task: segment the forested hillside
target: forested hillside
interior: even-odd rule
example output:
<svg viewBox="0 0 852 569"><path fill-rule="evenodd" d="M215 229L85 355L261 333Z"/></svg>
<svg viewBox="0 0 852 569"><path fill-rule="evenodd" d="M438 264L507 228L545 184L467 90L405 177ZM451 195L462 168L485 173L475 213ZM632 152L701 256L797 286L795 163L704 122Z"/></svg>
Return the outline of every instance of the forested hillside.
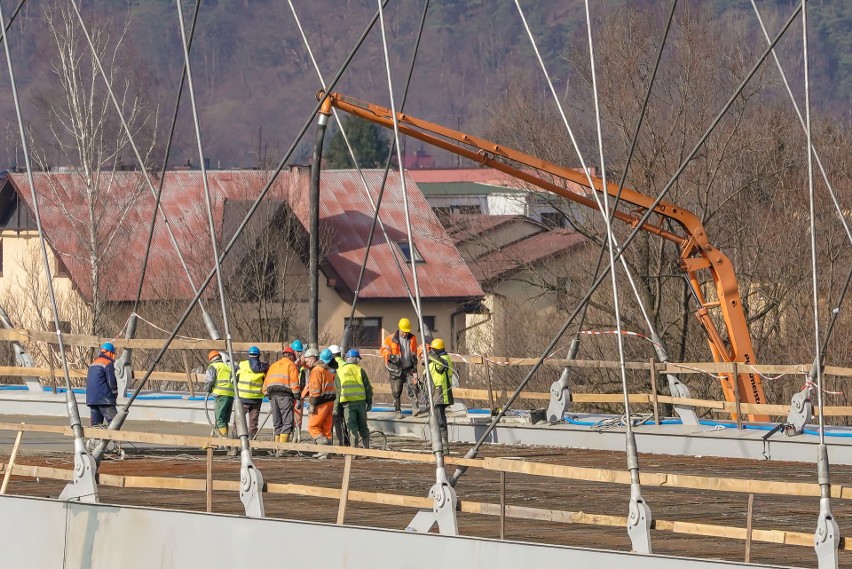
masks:
<svg viewBox="0 0 852 569"><path fill-rule="evenodd" d="M277 160L293 139L312 108L319 83L287 2L280 0L202 0L192 53L195 81L205 138L205 150L214 167L253 166L264 160ZM514 87L542 83L537 64L514 3L508 0L433 0L430 5L407 106L409 112L437 122L477 132L488 132ZM121 40L117 55L119 91L133 94L147 112L146 128L155 126L161 142L169 122L182 63L175 1L166 0L135 0L128 2L85 0L83 14L86 21L110 31L107 46ZM19 81L24 94L25 116L50 165L69 165L75 158L55 149L49 107L63 89L54 70L58 65L56 41L45 25L45 11L67 3L62 0L29 1L9 32ZM852 3L845 0L811 1L813 105L841 120L848 120L852 93ZM577 0L538 0L521 4L564 101L571 104L574 54L586 44L584 4ZM377 7L373 0L297 0L293 3L326 79L335 73ZM733 27L745 31L755 50L764 45L749 1L680 1L678 16L701 20L723 39ZM385 105L389 102L380 35L376 27L348 70L336 90ZM401 93L424 3L390 1L385 13L396 97ZM652 13L658 26L637 60L651 59L669 7L668 2L614 0L593 3L596 42L611 42L597 27L600 20L622 12ZM801 30L797 24L781 44L782 59L799 86L801 78ZM190 115L182 114L173 162L184 162L195 155ZM758 3L774 33L796 4L793 0L766 0ZM2 149L4 164L15 163L16 144L11 130ZM6 72L0 82L6 94L2 111L7 118L13 118ZM723 68L727 63L708 51L707 61ZM302 145L293 161L307 161L307 145ZM194 0L183 0L183 7L190 22ZM132 155L124 153L122 161L132 163ZM637 76L637 91L644 83Z"/></svg>

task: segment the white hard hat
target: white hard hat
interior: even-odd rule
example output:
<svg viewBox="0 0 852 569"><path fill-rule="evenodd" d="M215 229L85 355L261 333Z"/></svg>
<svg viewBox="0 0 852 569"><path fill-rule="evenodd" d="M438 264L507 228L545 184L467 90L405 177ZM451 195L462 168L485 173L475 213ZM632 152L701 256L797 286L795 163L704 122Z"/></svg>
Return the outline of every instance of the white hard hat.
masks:
<svg viewBox="0 0 852 569"><path fill-rule="evenodd" d="M338 356L342 354L341 346L337 345L330 345L328 348L331 352L333 355Z"/></svg>
<svg viewBox="0 0 852 569"><path fill-rule="evenodd" d="M309 348L303 353L303 357L305 358L312 357L317 357L318 359L319 353L315 348Z"/></svg>

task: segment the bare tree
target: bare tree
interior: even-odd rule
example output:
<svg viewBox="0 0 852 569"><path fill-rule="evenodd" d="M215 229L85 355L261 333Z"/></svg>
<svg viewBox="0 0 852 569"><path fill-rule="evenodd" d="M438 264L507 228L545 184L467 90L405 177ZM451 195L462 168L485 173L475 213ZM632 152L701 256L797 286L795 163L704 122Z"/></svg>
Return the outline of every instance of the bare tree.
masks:
<svg viewBox="0 0 852 569"><path fill-rule="evenodd" d="M57 82L54 92L40 95L37 102L46 118L46 132L36 137L34 145L37 163L45 171L61 164L53 163L48 156L54 155L71 172L70 177L44 176L42 190L48 192L47 200L58 207L71 224L77 245L88 257L91 298L91 315L87 332L95 334L100 331L104 305L103 279L116 252L116 244L128 234L123 222L145 192L144 179L138 175L126 175L118 172L135 167L129 136L122 126L97 65L97 58L101 62L107 79L116 95L127 125L145 161L151 159L157 126L157 109L150 105L144 93L146 86L128 59L126 40L130 19L120 23L109 17L102 17L87 26L94 48L90 49L74 10L64 1L45 6L43 11L50 42L51 69Z"/></svg>

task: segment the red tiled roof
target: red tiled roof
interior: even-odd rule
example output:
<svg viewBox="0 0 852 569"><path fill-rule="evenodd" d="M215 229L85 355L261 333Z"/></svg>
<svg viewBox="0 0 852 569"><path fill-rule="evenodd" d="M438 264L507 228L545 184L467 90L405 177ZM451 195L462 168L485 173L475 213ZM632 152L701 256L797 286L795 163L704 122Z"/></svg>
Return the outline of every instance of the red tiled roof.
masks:
<svg viewBox="0 0 852 569"><path fill-rule="evenodd" d="M114 235L100 286L107 301L122 301L135 299L154 201L139 172L103 173L100 202L95 210L103 213L110 204L133 203L120 230L111 214L103 217L98 231L102 241ZM372 212L359 178L355 171L322 171L321 230L332 236L327 263L349 291L354 290L364 253ZM84 200L74 197L83 195L82 179L75 173L35 173L35 180L43 226L53 249L63 261L80 293L89 300L92 296L87 234L89 225ZM482 289L442 228L413 180L405 178L415 245L425 262L417 265L419 287L424 298L468 298L482 296ZM213 266L201 171L169 171L166 175L161 203L197 285ZM161 219L157 221L142 299L189 299L193 295ZM214 171L208 173L215 228L221 242L225 202L253 202L268 179L263 171ZM360 294L361 298L403 298L407 296L389 246L377 231ZM309 175L307 169L295 168L282 172L266 199L277 205L288 204L307 232ZM382 206L382 217L392 242L406 239L404 212L399 174L390 174ZM32 206L26 174L13 174L9 177L27 205ZM378 192L382 172L364 171L374 197ZM239 263L238 248L224 263L231 272ZM237 225L231 218L225 231L228 238Z"/></svg>
<svg viewBox="0 0 852 569"><path fill-rule="evenodd" d="M569 229L556 229L546 232L537 234L497 250L489 252L476 259L471 265L472 272L480 282L484 283L552 256L560 252L573 248L586 240L582 234Z"/></svg>

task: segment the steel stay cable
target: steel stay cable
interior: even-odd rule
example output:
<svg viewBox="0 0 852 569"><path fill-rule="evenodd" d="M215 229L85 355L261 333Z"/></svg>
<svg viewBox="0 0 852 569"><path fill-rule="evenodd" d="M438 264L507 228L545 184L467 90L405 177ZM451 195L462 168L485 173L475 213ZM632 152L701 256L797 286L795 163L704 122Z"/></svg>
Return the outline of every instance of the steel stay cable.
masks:
<svg viewBox="0 0 852 569"><path fill-rule="evenodd" d="M134 313L138 311L138 307L141 297L144 280L146 275L156 222L161 200L164 183L179 111L186 74L186 66L184 65L182 70L169 132L164 155L160 178L158 184L153 212L142 267L142 272L140 277L133 309ZM195 6L188 39L187 49L190 50L194 36L201 0L195 0Z"/></svg>
<svg viewBox="0 0 852 569"><path fill-rule="evenodd" d="M844 228L851 245L852 243L852 231L844 216L843 210L838 201L834 190L829 180L825 169L820 158L816 148L812 146L813 155L839 216L840 221ZM773 48L772 55L777 67L799 121L804 131L807 129L804 119L776 51ZM761 27L764 36L769 43L770 39L765 26L764 21L754 0L750 0Z"/></svg>
<svg viewBox="0 0 852 569"><path fill-rule="evenodd" d="M31 197L33 201L33 213L35 218L44 268L55 328L66 388L66 400L69 418L75 439L75 453L86 452L82 441L83 432L75 395L71 387L70 373L61 330L59 311L54 288L47 250L47 245L41 220L39 203L31 166L29 148L27 141L11 56L6 33L7 29L3 14L2 5L0 5L0 31L3 41L3 47L5 55L21 141L28 181L30 185Z"/></svg>
<svg viewBox="0 0 852 569"><path fill-rule="evenodd" d="M390 148L384 169L382 182L375 206L375 212L368 235L364 258L360 269L350 313L350 323L354 319L355 311L361 288L365 274L377 222L380 222L379 211L383 198L392 158L397 141L395 137ZM404 109L408 94L415 64L424 28L430 1L426 0L424 6L407 78L400 104L400 113ZM411 291L403 272L395 248L391 247L393 256L409 296L411 297ZM382 223L382 231L386 241L390 245L386 232ZM338 111L334 108L335 117Z"/></svg>
<svg viewBox="0 0 852 569"><path fill-rule="evenodd" d="M401 152L399 122L397 114L395 110L392 77L384 21L384 15L381 0L377 0L379 6L380 26L382 43L393 124L394 135L400 176L410 260L410 265L416 303L415 308L421 332L425 330L422 311L421 296L417 274L415 248L413 239L409 205L404 174L404 164ZM428 398L432 448L435 457L436 473L436 484L446 483L446 475L444 470L443 451L437 421L437 417L432 390L427 379L425 387ZM425 374L429 377L429 350L423 346L422 352Z"/></svg>
<svg viewBox="0 0 852 569"><path fill-rule="evenodd" d="M591 175L568 120L563 107L559 99L528 22L520 5L520 0L514 0L525 30L530 40L532 47L553 97L559 113L587 179L590 188L594 187ZM645 307L634 278L625 258L619 255L615 258L620 261L635 297L646 324L652 335L658 337L656 330ZM602 216L606 222L610 217L597 192L592 191L592 196ZM617 250L619 246L613 235L613 244ZM609 194L604 192L604 198Z"/></svg>
<svg viewBox="0 0 852 569"><path fill-rule="evenodd" d="M616 258L620 257L626 248L640 232L642 227L697 153L705 141L713 131L773 48L789 28L801 10L801 5L798 5L771 43L752 68L716 117L669 181L637 223L615 254ZM539 358L504 405L502 410L494 417L475 444L465 456L467 458L475 457L482 445L535 374L581 310L582 306L588 303L594 293L606 277L610 267L604 267L602 274L593 282L589 290L568 318ZM454 485L468 468L461 466L455 472L450 482Z"/></svg>
<svg viewBox="0 0 852 569"><path fill-rule="evenodd" d="M603 192L604 217L606 228L610 267L610 271L617 337L617 345L619 357L619 371L621 375L625 409L626 427L628 433L632 432L631 411L629 401L629 397L622 331L621 312L614 251L617 246L612 228L612 218L609 211L609 192ZM584 4L586 17L593 96L599 155L603 188L607 187L606 170L600 109L597 85L593 38L590 11L589 0L585 0ZM624 256L620 259L626 264Z"/></svg>
<svg viewBox="0 0 852 569"><path fill-rule="evenodd" d="M350 323L354 316L355 308L363 279L377 221L388 245L410 300L416 309L416 305L396 249L392 245L384 224L379 215L379 211L384 193L392 155L397 141L393 141L386 163L378 198L374 201L365 177L356 157L336 108L331 109L339 125L340 131L362 183L365 194L373 209L374 213L365 253L365 258L359 273L359 279L355 288L353 302L350 317ZM324 79L314 56L308 40L291 0L288 1L310 58L324 90L326 90ZM420 37L418 36L402 101L405 102L419 44ZM425 11L421 24L420 33L422 33L422 25L425 20Z"/></svg>
<svg viewBox="0 0 852 569"><path fill-rule="evenodd" d="M183 16L182 0L176 0L176 4L181 35L181 39L187 88L189 94L204 189L205 204L211 243L211 249L219 294L223 326L234 393L234 402L237 407L235 415L238 435L241 442L242 462L242 468L251 466L251 449L249 440L250 436L246 420L246 412L243 406L237 383L237 375L233 351L233 346L225 298L225 288L223 282L217 242L209 184L204 157L202 138L195 95L189 50Z"/></svg>
<svg viewBox="0 0 852 569"><path fill-rule="evenodd" d="M809 222L810 236L814 328L815 340L815 362L822 362L819 319L819 299L818 286L815 205L815 193L813 171L813 157L810 102L809 63L807 12L806 0L801 0L802 13L804 78L805 112L805 127L808 173ZM823 395L822 366L816 365L816 375L818 402L819 438L820 445L824 445L825 439L824 399Z"/></svg>
<svg viewBox="0 0 852 569"><path fill-rule="evenodd" d="M323 94L303 124L291 145L273 172L270 178L249 209L232 237L222 250L217 262L222 263L230 252L277 178L310 126L328 95ZM150 366L137 387L130 396L125 405L110 425L111 430L120 429L127 415L129 409L138 396L178 333L214 276L215 268L209 272L162 346L155 356ZM336 85L369 34L379 17L378 11L372 18L330 83L330 89ZM385 4L390 0L384 0Z"/></svg>
<svg viewBox="0 0 852 569"><path fill-rule="evenodd" d="M630 146L623 171L619 181L618 188L613 207L613 213L618 206L624 186L632 161L637 143L659 67L677 6L678 0L673 0L672 5L649 80L644 99L631 140ZM583 307L577 330L567 359L573 359L579 346L580 337L587 313L588 302ZM592 279L596 278L600 269L606 249L606 244L602 242Z"/></svg>
<svg viewBox="0 0 852 569"><path fill-rule="evenodd" d="M831 318L819 353L820 359L814 361L814 366L822 366L839 314L852 280L852 269L851 267L835 308L831 312ZM845 218L842 207L839 203L835 192L830 182L816 147L811 143L813 155L827 189L849 240L852 244L852 231ZM807 136L807 126L777 53L773 48L772 55L798 119ZM764 36L769 43L770 39L764 21L754 0L750 0ZM813 368L810 375L815 375Z"/></svg>
<svg viewBox="0 0 852 569"><path fill-rule="evenodd" d="M124 114L105 72L80 10L77 5L77 0L69 0L77 16L95 62L117 114L137 162L152 196L156 199L157 193L152 184L148 170L135 143L132 133L125 119ZM192 289L196 294L198 290L195 285L190 272L174 234L165 211L160 209L160 213L172 243ZM199 303L201 310L206 314L203 304Z"/></svg>

